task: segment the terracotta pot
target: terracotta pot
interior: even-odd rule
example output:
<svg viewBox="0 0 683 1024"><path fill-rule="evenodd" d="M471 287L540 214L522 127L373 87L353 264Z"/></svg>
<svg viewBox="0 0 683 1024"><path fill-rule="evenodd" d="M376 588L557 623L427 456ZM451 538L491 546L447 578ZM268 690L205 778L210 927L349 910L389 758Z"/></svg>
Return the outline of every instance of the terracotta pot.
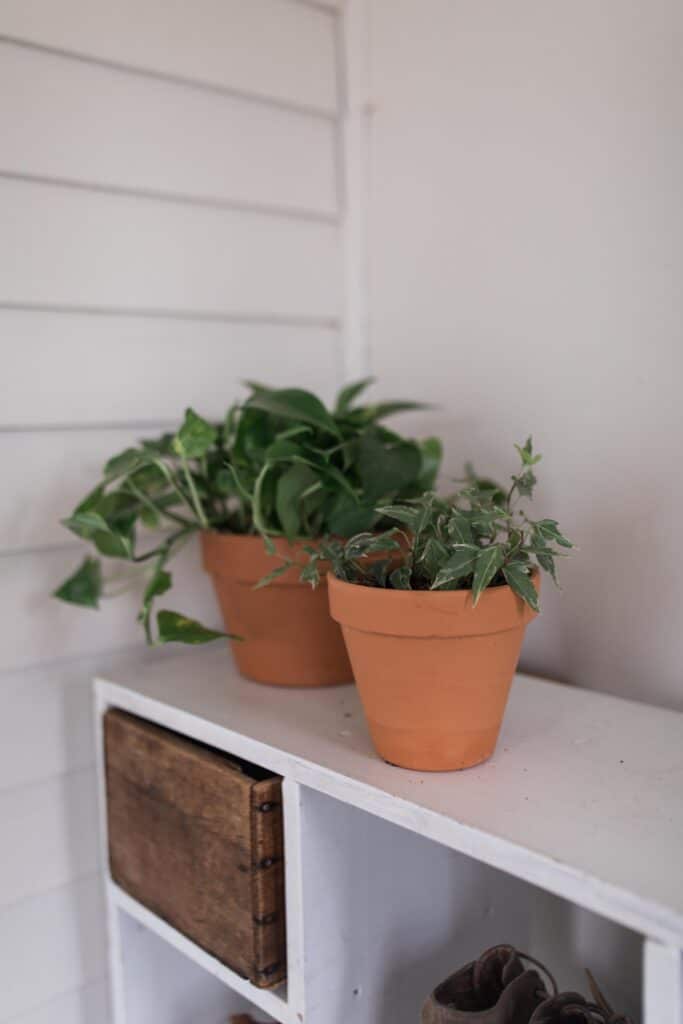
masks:
<svg viewBox="0 0 683 1024"><path fill-rule="evenodd" d="M232 643L232 651L241 675L258 682L289 686L324 686L352 682L352 672L339 626L330 617L325 576L315 591L309 584L300 582L298 569L293 568L267 586L254 591L253 586L282 562L266 552L262 537L207 532L202 535L203 566L211 576L227 630L245 639ZM279 538L275 542L278 552L294 557L302 553L302 544L291 545Z"/></svg>
<svg viewBox="0 0 683 1024"><path fill-rule="evenodd" d="M328 580L331 614L341 625L373 742L379 754L391 764L427 772L466 768L488 759L495 748L526 625L537 615L506 586L487 588L474 608L470 591L431 592L386 590L345 583L329 575ZM538 591L539 577L536 571L532 579Z"/></svg>

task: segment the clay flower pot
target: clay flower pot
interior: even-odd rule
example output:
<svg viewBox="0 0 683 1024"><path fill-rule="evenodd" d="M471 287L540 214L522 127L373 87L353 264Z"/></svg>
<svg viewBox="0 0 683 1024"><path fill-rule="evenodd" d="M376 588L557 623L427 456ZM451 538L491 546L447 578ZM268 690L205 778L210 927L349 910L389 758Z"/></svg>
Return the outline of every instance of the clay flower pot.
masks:
<svg viewBox="0 0 683 1024"><path fill-rule="evenodd" d="M346 583L330 575L328 581L331 613L342 629L373 742L380 756L392 764L416 770L437 771L467 768L488 759L494 751L527 624L537 615L506 585L485 589L475 609L470 591L393 591ZM533 573L534 586L539 589L539 573Z"/></svg>
<svg viewBox="0 0 683 1024"><path fill-rule="evenodd" d="M261 589L252 589L257 582L283 562L268 554L260 536L207 532L202 535L202 551L204 567L211 576L227 630L244 638L231 644L240 674L257 682L289 686L323 686L352 682L352 672L339 626L330 617L325 579L314 591L310 585L299 581L299 572L295 567ZM301 553L302 544L289 545L285 540L275 540L279 553L295 557Z"/></svg>

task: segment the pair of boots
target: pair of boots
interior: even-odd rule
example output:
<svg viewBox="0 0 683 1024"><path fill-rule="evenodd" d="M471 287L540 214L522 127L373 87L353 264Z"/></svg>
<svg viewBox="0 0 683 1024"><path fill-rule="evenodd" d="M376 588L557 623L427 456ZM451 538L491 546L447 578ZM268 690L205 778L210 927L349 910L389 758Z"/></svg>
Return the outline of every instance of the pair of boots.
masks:
<svg viewBox="0 0 683 1024"><path fill-rule="evenodd" d="M580 993L570 992L560 993L550 972L539 962L507 945L498 945L484 952L479 958L457 971L436 988L422 1009L421 1024L632 1024L628 1018L613 1012L588 971L593 1001L587 1001ZM551 993L538 972L522 961L529 962L542 970L551 983Z"/></svg>

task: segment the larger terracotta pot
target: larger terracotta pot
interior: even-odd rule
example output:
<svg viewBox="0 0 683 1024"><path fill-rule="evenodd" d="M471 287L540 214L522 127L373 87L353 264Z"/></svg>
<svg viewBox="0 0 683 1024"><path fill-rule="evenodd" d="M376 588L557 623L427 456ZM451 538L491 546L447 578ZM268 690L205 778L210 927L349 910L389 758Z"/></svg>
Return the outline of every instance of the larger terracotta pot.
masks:
<svg viewBox="0 0 683 1024"><path fill-rule="evenodd" d="M257 582L282 563L281 559L267 554L262 537L205 532L202 536L203 565L211 576L227 630L244 638L231 644L240 674L257 682L289 686L324 686L352 682L352 673L340 628L330 617L325 577L315 591L309 584L299 582L299 571L294 567L262 589L253 590ZM280 539L275 541L277 552L292 557L302 556L302 544L291 545Z"/></svg>
<svg viewBox="0 0 683 1024"><path fill-rule="evenodd" d="M473 608L471 591L392 591L345 583L330 575L328 585L332 617L341 624L371 735L378 753L389 763L426 772L466 768L486 760L494 752L526 625L537 615L505 585L486 589ZM540 580L536 571L532 579L538 591Z"/></svg>

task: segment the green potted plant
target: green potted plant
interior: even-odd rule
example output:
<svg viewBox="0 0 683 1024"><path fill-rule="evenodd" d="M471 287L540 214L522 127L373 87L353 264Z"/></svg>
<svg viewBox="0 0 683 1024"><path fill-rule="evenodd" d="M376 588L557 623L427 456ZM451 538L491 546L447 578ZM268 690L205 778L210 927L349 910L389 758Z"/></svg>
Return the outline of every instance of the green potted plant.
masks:
<svg viewBox="0 0 683 1024"><path fill-rule="evenodd" d="M506 490L471 473L464 486L448 499L432 493L377 509L380 516L402 524L379 537L366 532L347 541L326 544L318 556L332 565L328 585L332 615L341 625L373 741L382 758L397 765L420 770L447 770L468 767L487 759L494 751L526 626L537 615L540 569L555 577L555 560L573 546L552 519L531 520L519 505L520 499L531 498L535 481L534 467L539 460L529 439L519 451L522 465ZM393 543L395 547L388 557L377 558L377 551L387 552ZM315 564L308 566L309 575L314 574Z"/></svg>
<svg viewBox="0 0 683 1024"><path fill-rule="evenodd" d="M380 422L390 414L419 407L415 402L357 403L370 379L344 387L330 412L314 394L300 389L274 389L251 383L248 399L231 407L222 423L211 424L190 409L176 434L144 441L109 460L97 485L63 524L94 547L97 553L144 574L145 584L140 617L148 642L202 644L227 634L208 629L193 619L166 608L158 612L154 631L153 604L173 585L169 566L180 547L196 532L201 535L204 566L212 578L241 673L262 682L296 685L322 685L350 681L351 672L340 631L330 617L325 593L311 588L309 561L316 554L322 537L348 537L360 531L380 530L387 525L377 507L380 502L408 499L433 486L440 462L441 444L433 438L417 443L388 430ZM55 593L62 600L96 608L103 593L102 562L89 556ZM151 531L146 549L138 550L140 529Z"/></svg>

